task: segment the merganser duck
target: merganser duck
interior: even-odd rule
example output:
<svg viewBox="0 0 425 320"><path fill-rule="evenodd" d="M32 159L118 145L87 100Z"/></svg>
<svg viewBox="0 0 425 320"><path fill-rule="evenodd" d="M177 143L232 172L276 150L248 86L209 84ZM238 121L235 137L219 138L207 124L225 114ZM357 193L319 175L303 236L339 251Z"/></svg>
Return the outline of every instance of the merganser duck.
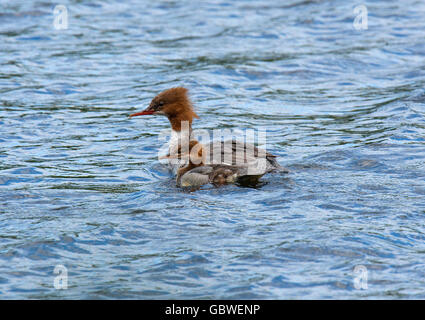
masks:
<svg viewBox="0 0 425 320"><path fill-rule="evenodd" d="M184 144L188 145L189 141L193 140L192 133L192 123L194 118L200 118L193 109L193 105L187 94L188 90L182 87L176 87L165 90L153 98L149 106L143 111L131 114L130 117L146 115L162 115L167 117L171 125L171 135L169 143L169 154L175 154L178 150L179 146ZM210 151L209 158L205 157L206 162L203 165L218 164L223 164L233 166L238 166L248 173L253 176L263 175L265 173L277 171L286 173L290 171L283 167L276 161L276 156L267 152L263 149L256 147L252 144L241 142L233 140L214 142L203 145L204 156ZM181 167L185 167L188 163L179 158L177 162L174 157L169 157L170 165L175 174Z"/></svg>
<svg viewBox="0 0 425 320"><path fill-rule="evenodd" d="M205 165L205 150L202 144L195 140L191 140L188 147L179 146L177 152L173 154L168 154L160 159L183 159L188 160L188 164L185 166L178 169L176 179L177 186L184 187L198 187L210 183L217 186L234 183L242 177L246 182L246 177L250 177L250 182L257 181L263 175L247 175L247 168L242 166L237 166L214 164Z"/></svg>

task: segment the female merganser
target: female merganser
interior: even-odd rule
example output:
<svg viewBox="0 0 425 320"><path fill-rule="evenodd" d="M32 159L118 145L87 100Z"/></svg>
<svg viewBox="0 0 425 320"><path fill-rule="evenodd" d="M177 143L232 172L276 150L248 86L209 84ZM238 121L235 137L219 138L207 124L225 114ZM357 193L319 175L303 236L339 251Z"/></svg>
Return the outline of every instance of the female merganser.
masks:
<svg viewBox="0 0 425 320"><path fill-rule="evenodd" d="M160 93L153 99L148 107L143 111L129 115L132 117L146 115L163 115L167 117L171 125L172 130L169 145L169 154L175 154L180 145L189 144L189 141L194 140L192 136L192 123L194 118L199 118L193 109L192 103L188 97L186 88L180 87L168 89ZM256 176L275 171L284 172L289 172L286 168L282 167L276 160L276 156L271 154L260 148L256 147L252 144L241 142L233 140L215 142L214 141L203 146L204 150L204 155L209 152L209 159L205 157L206 161L205 165L217 164L217 160L221 164L238 166L246 170L249 175ZM176 162L174 158L169 158L172 169L176 174L179 168L188 164L180 159Z"/></svg>
<svg viewBox="0 0 425 320"><path fill-rule="evenodd" d="M216 186L220 186L226 184L234 183L242 178L245 182L247 177L250 177L250 182L257 181L263 175L248 175L246 167L240 166L209 164L210 165L205 164L205 150L202 144L195 140L190 140L188 148L184 148L184 146L179 146L176 153L160 157L163 159L183 159L188 160L188 164L186 166L182 167L177 170L176 182L179 187L198 187L210 183Z"/></svg>

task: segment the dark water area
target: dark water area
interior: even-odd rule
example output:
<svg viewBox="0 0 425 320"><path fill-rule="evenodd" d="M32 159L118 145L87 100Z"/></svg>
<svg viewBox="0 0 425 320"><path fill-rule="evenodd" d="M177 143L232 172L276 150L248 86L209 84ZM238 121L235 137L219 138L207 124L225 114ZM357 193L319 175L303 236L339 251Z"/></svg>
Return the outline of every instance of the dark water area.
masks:
<svg viewBox="0 0 425 320"><path fill-rule="evenodd" d="M425 1L223 1L60 1L68 10L68 29L54 28L54 3L48 1L0 1L0 298L67 299L389 299L425 299ZM170 126L164 117L127 118L130 113L142 110L158 92L174 86L187 86L200 118L193 123L197 130L267 128L267 150L279 156L279 162L291 170L290 174L267 174L256 188L229 185L219 188L206 186L192 193L176 187L174 176L158 162L159 134ZM354 29L355 6L365 4L368 11L368 29ZM54 289L55 266L64 265L68 273L68 290ZM367 289L355 287L356 265L367 268Z"/></svg>

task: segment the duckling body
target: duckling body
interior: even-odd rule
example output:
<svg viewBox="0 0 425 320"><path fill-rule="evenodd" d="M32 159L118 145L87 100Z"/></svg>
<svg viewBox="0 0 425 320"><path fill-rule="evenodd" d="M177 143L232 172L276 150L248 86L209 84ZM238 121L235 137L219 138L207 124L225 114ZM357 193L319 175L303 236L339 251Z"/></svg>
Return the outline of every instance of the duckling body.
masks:
<svg viewBox="0 0 425 320"><path fill-rule="evenodd" d="M276 157L262 149L258 148L251 144L234 140L219 142L212 142L205 146L206 152L209 152L209 157L206 157L204 164L208 166L219 164L221 165L238 166L239 170L231 169L233 173L229 177L222 171L217 171L216 167L210 167L216 174L216 180L221 181L234 175L241 176L241 170L249 169L245 173L253 176L275 171L282 172L289 172L276 161ZM193 105L187 94L188 89L181 87L166 89L153 98L149 106L143 111L132 114L130 117L145 115L160 115L168 117L171 127L171 138L169 142L169 150L170 154L175 153L181 143L188 143L192 138L192 120L199 117L194 110ZM187 162L174 158L169 158L169 166L175 174L183 166L187 166ZM199 176L194 175L196 182ZM202 177L201 181L206 178Z"/></svg>

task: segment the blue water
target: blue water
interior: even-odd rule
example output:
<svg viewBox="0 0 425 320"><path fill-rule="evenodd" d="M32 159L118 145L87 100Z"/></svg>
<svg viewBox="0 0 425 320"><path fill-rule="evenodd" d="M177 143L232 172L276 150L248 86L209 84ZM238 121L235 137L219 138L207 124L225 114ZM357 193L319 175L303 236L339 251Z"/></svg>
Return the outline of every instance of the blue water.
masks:
<svg viewBox="0 0 425 320"><path fill-rule="evenodd" d="M0 1L0 298L138 299L253 299L401 299L425 299L425 1L392 1L212 1L59 1L68 8L68 30L54 29L53 1ZM205 187L192 193L176 187L174 178L158 161L159 133L170 126L164 117L127 118L130 113L142 110L159 91L178 85L188 87L201 119L194 122L194 129L226 129L267 128L267 150L279 156L280 163L291 170L291 174L266 175L256 188L230 185L219 188ZM365 4L368 10L368 29L356 30L353 24L357 4ZM68 289L60 290L54 287L56 265L63 265L68 271ZM356 265L367 269L367 289L356 286Z"/></svg>

